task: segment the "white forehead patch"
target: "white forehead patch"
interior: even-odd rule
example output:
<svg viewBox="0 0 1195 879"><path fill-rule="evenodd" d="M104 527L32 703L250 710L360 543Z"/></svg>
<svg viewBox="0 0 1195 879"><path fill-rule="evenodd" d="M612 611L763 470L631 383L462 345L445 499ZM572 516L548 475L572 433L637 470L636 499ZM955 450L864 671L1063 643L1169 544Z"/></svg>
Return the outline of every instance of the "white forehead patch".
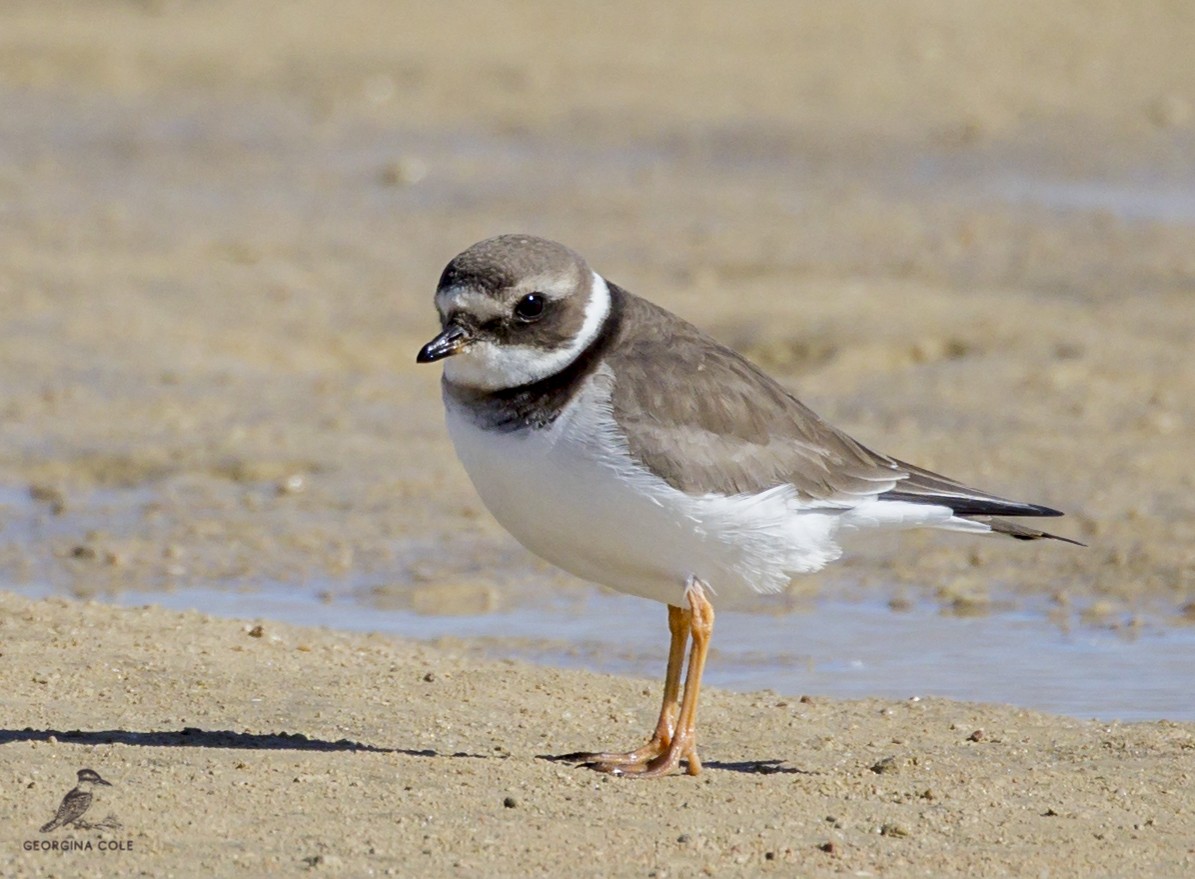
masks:
<svg viewBox="0 0 1195 879"><path fill-rule="evenodd" d="M472 389L494 391L537 382L558 372L573 362L595 339L610 311L611 303L609 288L601 277L594 273L583 322L577 334L569 344L556 350L549 350L531 345L501 345L486 341L476 342L444 361L444 375L449 382ZM484 296L467 290L453 302L459 306L465 296Z"/></svg>

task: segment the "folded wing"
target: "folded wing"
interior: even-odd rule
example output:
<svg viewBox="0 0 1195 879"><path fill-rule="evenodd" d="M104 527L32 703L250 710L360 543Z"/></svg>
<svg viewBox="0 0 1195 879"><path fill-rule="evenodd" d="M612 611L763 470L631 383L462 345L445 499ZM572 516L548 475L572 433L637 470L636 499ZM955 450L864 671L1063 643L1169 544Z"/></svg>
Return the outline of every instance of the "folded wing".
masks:
<svg viewBox="0 0 1195 879"><path fill-rule="evenodd" d="M786 483L793 485L802 501L822 507L848 509L865 500L888 500L948 507L956 516L982 522L996 531L1022 540L1056 536L991 517L1000 516L1037 517L1063 515L1050 507L1004 499L871 450L830 425L747 360L681 320L634 314L639 310L658 310L653 304L620 290L628 318L622 322L623 339L610 350L620 379L612 390L613 413L626 435L632 457L674 487L692 494L728 494L757 493Z"/></svg>

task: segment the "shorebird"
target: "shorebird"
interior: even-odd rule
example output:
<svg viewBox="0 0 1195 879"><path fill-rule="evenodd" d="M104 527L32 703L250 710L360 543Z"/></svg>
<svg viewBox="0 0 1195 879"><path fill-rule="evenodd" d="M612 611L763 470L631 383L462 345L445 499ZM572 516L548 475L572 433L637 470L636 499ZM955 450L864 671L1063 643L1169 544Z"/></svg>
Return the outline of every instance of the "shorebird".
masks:
<svg viewBox="0 0 1195 879"><path fill-rule="evenodd" d="M1017 538L1071 540L1000 518L1061 516L1049 507L1001 498L872 450L825 422L759 368L679 317L601 277L577 253L553 241L522 235L504 235L477 243L447 263L434 296L442 331L418 352L418 363L444 361L442 388L447 424L456 451L484 504L501 524L530 551L576 576L667 605L670 645L661 711L648 743L626 753L602 752L568 755L601 771L647 778L672 773L683 760L690 775L701 771L696 746L696 709L715 613L709 597L778 592L795 576L816 571L841 556L840 538L856 532L924 527ZM679 680L688 653L683 695Z"/></svg>

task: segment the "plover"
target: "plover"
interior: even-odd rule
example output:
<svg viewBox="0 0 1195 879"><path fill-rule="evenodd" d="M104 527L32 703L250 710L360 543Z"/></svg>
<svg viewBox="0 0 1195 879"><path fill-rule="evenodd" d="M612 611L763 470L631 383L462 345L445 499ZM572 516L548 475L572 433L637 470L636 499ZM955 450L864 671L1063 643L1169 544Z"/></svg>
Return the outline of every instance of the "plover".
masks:
<svg viewBox="0 0 1195 879"><path fill-rule="evenodd" d="M671 640L660 716L649 742L633 751L568 755L601 771L647 778L672 773L683 761L689 774L700 772L694 727L701 677L715 617L710 597L777 592L798 575L816 571L841 556L840 538L855 532L920 527L1005 535L1022 540L1060 537L996 517L1062 515L1046 506L1007 500L871 450L824 421L760 369L679 317L601 277L579 254L556 242L523 235L503 235L477 243L450 261L442 273L434 299L443 329L417 353L420 364L445 360L442 385L447 424L456 451L484 504L501 524L530 551L578 577L667 605ZM683 693L679 680L688 653Z"/></svg>
<svg viewBox="0 0 1195 879"><path fill-rule="evenodd" d="M77 771L77 785L65 795L53 819L40 828L40 832L49 833L61 827L76 825L82 826L81 818L92 805L96 785L111 786L111 783L103 779L93 769L85 768Z"/></svg>

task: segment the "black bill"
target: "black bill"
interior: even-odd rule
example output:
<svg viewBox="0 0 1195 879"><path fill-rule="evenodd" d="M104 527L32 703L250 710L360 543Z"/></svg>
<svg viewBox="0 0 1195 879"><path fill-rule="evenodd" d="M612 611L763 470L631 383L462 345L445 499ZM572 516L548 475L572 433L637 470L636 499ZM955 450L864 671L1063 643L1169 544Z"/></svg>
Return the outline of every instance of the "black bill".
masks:
<svg viewBox="0 0 1195 879"><path fill-rule="evenodd" d="M422 347L417 356L417 363L428 363L437 361L457 353L472 340L470 333L464 327L454 323L445 327L439 335Z"/></svg>

